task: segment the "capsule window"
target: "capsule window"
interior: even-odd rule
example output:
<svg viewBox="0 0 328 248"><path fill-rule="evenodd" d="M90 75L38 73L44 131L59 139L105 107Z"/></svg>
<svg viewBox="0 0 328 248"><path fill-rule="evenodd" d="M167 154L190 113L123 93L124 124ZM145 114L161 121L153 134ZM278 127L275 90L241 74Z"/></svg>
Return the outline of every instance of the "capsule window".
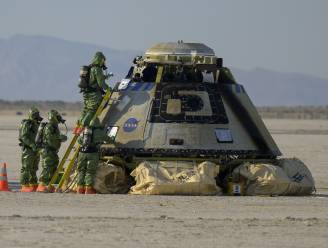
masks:
<svg viewBox="0 0 328 248"><path fill-rule="evenodd" d="M182 139L170 139L169 142L170 145L183 145L184 144L184 140Z"/></svg>
<svg viewBox="0 0 328 248"><path fill-rule="evenodd" d="M107 133L108 137L109 137L114 141L117 135L119 127L118 129L118 126L109 126L107 129Z"/></svg>
<svg viewBox="0 0 328 248"><path fill-rule="evenodd" d="M232 143L233 141L233 139L232 134L230 129L226 129L222 128L220 129L215 129L215 134L218 142L221 143Z"/></svg>

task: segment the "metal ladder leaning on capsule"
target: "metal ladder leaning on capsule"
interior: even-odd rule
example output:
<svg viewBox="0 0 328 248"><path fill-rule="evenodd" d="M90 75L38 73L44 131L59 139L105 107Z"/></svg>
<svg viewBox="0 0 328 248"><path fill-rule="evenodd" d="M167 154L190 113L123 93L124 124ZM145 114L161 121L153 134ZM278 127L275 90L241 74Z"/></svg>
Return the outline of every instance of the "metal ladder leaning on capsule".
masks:
<svg viewBox="0 0 328 248"><path fill-rule="evenodd" d="M77 158L80 148L80 146L77 141L79 134L74 134L67 149L66 150L55 172L48 185L48 192L53 192L54 190L57 192L62 192L62 187L64 183L70 175L73 166ZM109 101L111 96L112 92L111 90L107 90L93 118L91 119L93 120L99 116L103 111L106 106L111 104ZM64 173L61 178L56 188L55 183L57 181L59 174L59 173L63 171L64 171ZM65 167L66 163L68 165Z"/></svg>

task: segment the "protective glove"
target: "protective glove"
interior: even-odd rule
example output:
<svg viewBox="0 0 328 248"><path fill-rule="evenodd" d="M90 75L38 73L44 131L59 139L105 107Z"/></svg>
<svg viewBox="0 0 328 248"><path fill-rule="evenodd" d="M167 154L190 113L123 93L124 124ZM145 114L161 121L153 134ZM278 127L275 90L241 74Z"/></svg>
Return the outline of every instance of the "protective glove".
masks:
<svg viewBox="0 0 328 248"><path fill-rule="evenodd" d="M109 78L114 76L115 75L111 72L105 75L105 77L106 81L108 78L109 80Z"/></svg>
<svg viewBox="0 0 328 248"><path fill-rule="evenodd" d="M36 144L32 144L31 147L31 148L33 152L37 152L38 150L38 146L37 148Z"/></svg>

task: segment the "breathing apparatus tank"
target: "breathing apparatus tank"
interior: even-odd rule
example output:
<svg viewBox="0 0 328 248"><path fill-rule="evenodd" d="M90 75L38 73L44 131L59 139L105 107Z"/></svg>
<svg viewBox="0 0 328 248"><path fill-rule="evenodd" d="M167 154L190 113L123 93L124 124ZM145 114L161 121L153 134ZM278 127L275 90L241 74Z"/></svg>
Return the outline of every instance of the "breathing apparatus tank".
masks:
<svg viewBox="0 0 328 248"><path fill-rule="evenodd" d="M92 144L93 132L92 128L88 127L84 129L83 134L82 143L82 147L81 151L84 152L88 152L88 150L90 150Z"/></svg>
<svg viewBox="0 0 328 248"><path fill-rule="evenodd" d="M43 123L40 123L36 136L35 141L37 147L40 148L43 146L43 135L45 127L47 123L45 122L41 122Z"/></svg>

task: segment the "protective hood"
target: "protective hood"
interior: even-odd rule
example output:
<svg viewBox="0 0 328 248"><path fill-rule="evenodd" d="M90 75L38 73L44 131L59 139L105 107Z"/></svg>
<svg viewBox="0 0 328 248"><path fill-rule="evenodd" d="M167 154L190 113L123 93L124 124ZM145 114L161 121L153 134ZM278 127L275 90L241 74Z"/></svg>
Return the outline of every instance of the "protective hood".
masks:
<svg viewBox="0 0 328 248"><path fill-rule="evenodd" d="M41 122L42 120L41 116L40 118L39 110L35 107L31 107L30 111L29 109L28 117L29 119L34 121Z"/></svg>
<svg viewBox="0 0 328 248"><path fill-rule="evenodd" d="M96 65L101 66L103 65L103 60L106 59L103 53L101 52L96 52L92 61L92 65Z"/></svg>
<svg viewBox="0 0 328 248"><path fill-rule="evenodd" d="M49 110L48 117L49 122L56 124L58 124L59 123L60 115L58 112L59 111L53 110L51 110L50 112Z"/></svg>

